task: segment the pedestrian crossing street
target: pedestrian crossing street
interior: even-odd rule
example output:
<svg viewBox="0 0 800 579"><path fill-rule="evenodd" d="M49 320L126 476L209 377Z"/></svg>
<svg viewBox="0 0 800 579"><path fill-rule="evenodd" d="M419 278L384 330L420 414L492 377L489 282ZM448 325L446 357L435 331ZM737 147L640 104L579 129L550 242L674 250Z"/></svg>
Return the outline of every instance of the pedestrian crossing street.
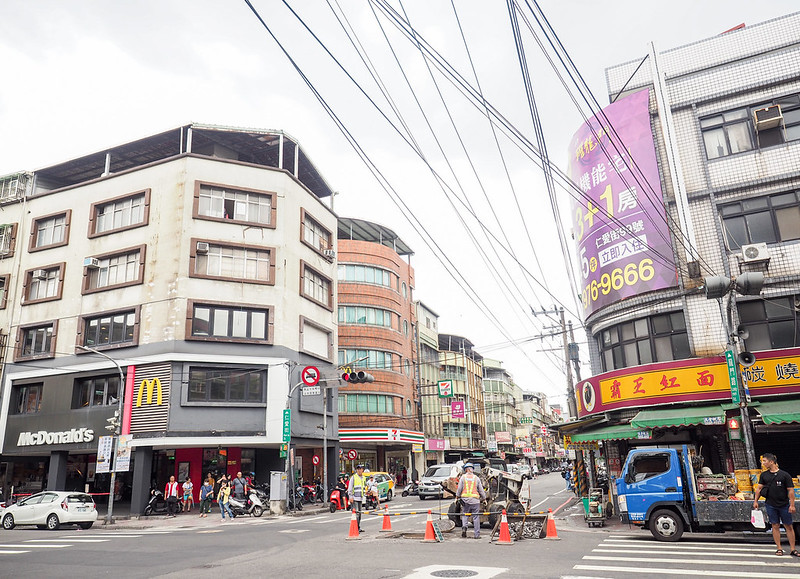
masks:
<svg viewBox="0 0 800 579"><path fill-rule="evenodd" d="M10 541L0 543L0 556L19 555L37 552L47 549L63 549L83 544L103 543L112 541L116 539L133 539L148 536L164 535L180 531L185 529L148 529L128 532L104 532L100 534L92 534L76 531L74 535L63 535L58 537L27 539L16 542ZM0 535L0 539L7 539L14 533L7 531Z"/></svg>
<svg viewBox="0 0 800 579"><path fill-rule="evenodd" d="M611 579L639 577L643 575L669 578L706 576L711 577L733 577L744 579L776 579L800 577L800 559L789 556L784 536L784 557L775 556L775 546L760 539L749 542L731 539L726 540L724 536L700 537L673 543L658 542L650 538L611 535L585 556L573 568L575 574L562 577L562 579L581 579L598 578Z"/></svg>

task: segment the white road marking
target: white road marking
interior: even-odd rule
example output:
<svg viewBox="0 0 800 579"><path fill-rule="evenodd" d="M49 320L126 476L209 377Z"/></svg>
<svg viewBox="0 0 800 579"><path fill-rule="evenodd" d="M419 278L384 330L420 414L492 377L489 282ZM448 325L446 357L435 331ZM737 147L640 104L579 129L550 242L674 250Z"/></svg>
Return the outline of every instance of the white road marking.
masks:
<svg viewBox="0 0 800 579"><path fill-rule="evenodd" d="M404 579L429 579L435 577L432 573L441 571L454 570L472 571L477 574L469 576L475 579L490 579L509 570L508 568L488 567L465 566L453 565L431 565L415 569L412 574L406 575Z"/></svg>
<svg viewBox="0 0 800 579"><path fill-rule="evenodd" d="M737 571L733 573L729 570L699 570L667 568L639 568L619 566L589 565L576 565L574 569L592 571L631 573L645 574L655 576L660 574L667 575L682 575L705 576L724 577L729 578L734 576L738 579L758 579L793 578L797 578L796 565L792 572L784 574L776 571L760 572L755 572Z"/></svg>
<svg viewBox="0 0 800 579"><path fill-rule="evenodd" d="M33 548L63 548L73 546L68 544L58 544L36 545L30 545L8 544L0 544L0 548L12 548L23 547L23 545L26 549Z"/></svg>
<svg viewBox="0 0 800 579"><path fill-rule="evenodd" d="M93 543L108 542L108 539L66 539L71 543ZM27 542L56 542L60 541L62 542L65 540L62 538L60 539L35 539L24 541Z"/></svg>
<svg viewBox="0 0 800 579"><path fill-rule="evenodd" d="M658 550L638 550L620 549L614 548L612 549L599 547L591 552L603 553L634 554L678 555L689 556L705 556L705 554L697 551L682 550L670 551L667 552ZM774 557L774 550L762 554L751 552L745 552L741 553L729 552L723 554L727 557L744 557L748 558L759 557Z"/></svg>
<svg viewBox="0 0 800 579"><path fill-rule="evenodd" d="M309 532L309 529L288 529L279 531L277 531L281 533L296 534L307 532Z"/></svg>
<svg viewBox="0 0 800 579"><path fill-rule="evenodd" d="M798 569L797 562L789 562L783 563L775 562L753 561L742 561L720 560L716 559L703 559L702 564L715 566L728 565L735 565L739 566L746 565L764 567L784 567L789 566ZM690 564L690 562L675 559L665 558L631 557L618 557L591 555L587 555L582 558L588 560L615 561L650 563L681 563Z"/></svg>
<svg viewBox="0 0 800 579"><path fill-rule="evenodd" d="M0 554L18 554L27 553L30 551L22 550L0 550Z"/></svg>
<svg viewBox="0 0 800 579"><path fill-rule="evenodd" d="M752 553L761 551L766 552L774 552L774 548L770 546L754 545L732 545L728 544L724 545L698 542L693 542L667 543L612 540L607 539L601 545L606 546L633 548L634 550L646 549L670 550L676 548L701 551L717 550L734 551L740 551Z"/></svg>
<svg viewBox="0 0 800 579"><path fill-rule="evenodd" d="M213 529L211 530L202 530L198 531L198 534L213 533L218 533L223 531L220 529Z"/></svg>

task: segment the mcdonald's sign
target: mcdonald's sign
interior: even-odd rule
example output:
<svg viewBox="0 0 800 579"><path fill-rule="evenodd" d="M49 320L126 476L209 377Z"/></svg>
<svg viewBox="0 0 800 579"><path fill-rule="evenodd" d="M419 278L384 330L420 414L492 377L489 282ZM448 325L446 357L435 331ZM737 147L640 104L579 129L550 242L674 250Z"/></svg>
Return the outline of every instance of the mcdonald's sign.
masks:
<svg viewBox="0 0 800 579"><path fill-rule="evenodd" d="M154 389L156 392L156 405L162 405L162 397L163 391L161 382L159 378L154 378L149 380L145 379L140 383L138 393L136 399L136 406L138 407L142 406L143 395L146 389L146 404L149 405L153 403L153 397Z"/></svg>

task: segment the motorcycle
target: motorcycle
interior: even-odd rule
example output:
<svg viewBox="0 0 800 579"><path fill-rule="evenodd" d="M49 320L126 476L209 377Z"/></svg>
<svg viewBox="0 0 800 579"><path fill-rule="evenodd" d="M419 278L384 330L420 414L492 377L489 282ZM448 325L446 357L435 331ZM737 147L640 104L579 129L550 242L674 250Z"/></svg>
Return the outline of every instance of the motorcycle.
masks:
<svg viewBox="0 0 800 579"><path fill-rule="evenodd" d="M347 510L349 507L349 500L346 491L338 488L335 488L330 492L329 503L330 512L332 513L338 510Z"/></svg>
<svg viewBox="0 0 800 579"><path fill-rule="evenodd" d="M413 481L407 484L402 492L402 497L406 497L410 495L415 496L419 494L419 481Z"/></svg>
<svg viewBox="0 0 800 579"><path fill-rule="evenodd" d="M234 516L238 516L249 515L259 517L263 514L265 507L261 500L258 493L253 489L251 489L249 495L244 499L231 496L229 499L229 505Z"/></svg>
<svg viewBox="0 0 800 579"><path fill-rule="evenodd" d="M152 489L150 492L151 496L143 512L146 517L154 514L168 514L169 512L168 504L162 492L156 489ZM179 513L183 511L181 501L178 501L176 507L176 512Z"/></svg>

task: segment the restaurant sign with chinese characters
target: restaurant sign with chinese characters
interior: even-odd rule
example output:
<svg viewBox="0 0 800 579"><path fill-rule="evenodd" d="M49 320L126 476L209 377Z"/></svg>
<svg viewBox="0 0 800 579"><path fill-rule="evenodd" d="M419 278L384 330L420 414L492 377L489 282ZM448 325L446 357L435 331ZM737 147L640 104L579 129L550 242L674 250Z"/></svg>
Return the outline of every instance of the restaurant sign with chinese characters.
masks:
<svg viewBox="0 0 800 579"><path fill-rule="evenodd" d="M691 359L651 364L607 372L590 378L579 383L576 388L577 405L579 418L616 409L698 401L731 401L731 390L727 364L724 355L711 358ZM746 369L736 365L746 378L752 398L775 395L800 393L800 348L786 349L755 352L756 363Z"/></svg>

